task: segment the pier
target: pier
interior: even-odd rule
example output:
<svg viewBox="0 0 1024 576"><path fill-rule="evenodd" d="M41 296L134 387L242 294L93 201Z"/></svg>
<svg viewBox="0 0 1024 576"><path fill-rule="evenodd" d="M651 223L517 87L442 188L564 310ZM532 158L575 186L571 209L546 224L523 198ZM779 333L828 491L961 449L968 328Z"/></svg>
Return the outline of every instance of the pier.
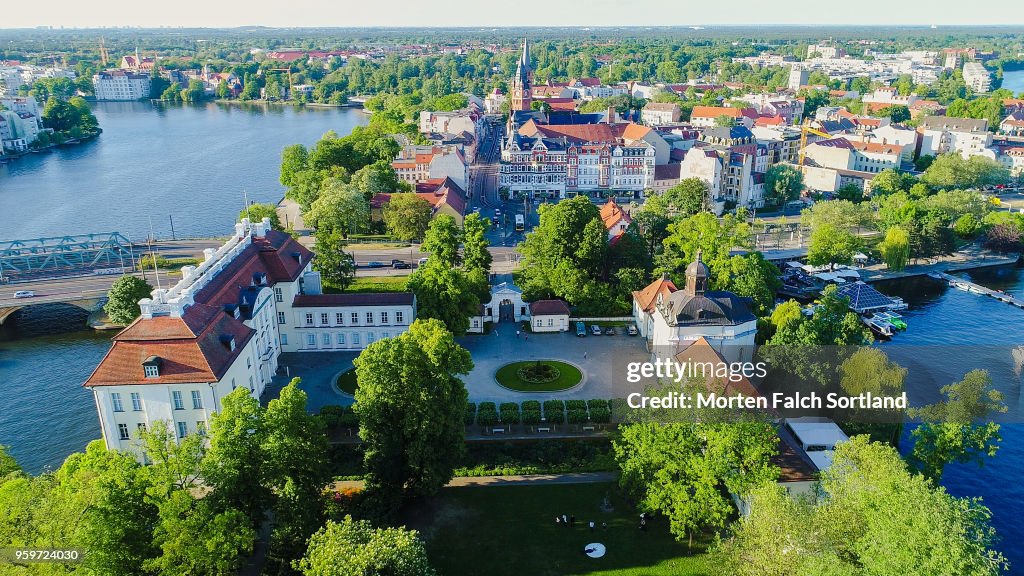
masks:
<svg viewBox="0 0 1024 576"><path fill-rule="evenodd" d="M1003 292L996 291L974 283L964 279L953 276L944 272L936 272L928 273L929 277L947 282L950 286L973 293L990 297L1019 308L1024 309L1024 300Z"/></svg>

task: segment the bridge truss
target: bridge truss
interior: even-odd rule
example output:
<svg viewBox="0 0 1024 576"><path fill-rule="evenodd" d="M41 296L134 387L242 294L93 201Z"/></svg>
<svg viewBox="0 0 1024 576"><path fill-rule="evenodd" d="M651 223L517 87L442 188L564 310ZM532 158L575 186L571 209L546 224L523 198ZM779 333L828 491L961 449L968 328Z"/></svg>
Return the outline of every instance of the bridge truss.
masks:
<svg viewBox="0 0 1024 576"><path fill-rule="evenodd" d="M0 282L6 282L109 272L114 273L133 268L135 262L134 253L130 241L118 232L103 233L18 240L0 242Z"/></svg>

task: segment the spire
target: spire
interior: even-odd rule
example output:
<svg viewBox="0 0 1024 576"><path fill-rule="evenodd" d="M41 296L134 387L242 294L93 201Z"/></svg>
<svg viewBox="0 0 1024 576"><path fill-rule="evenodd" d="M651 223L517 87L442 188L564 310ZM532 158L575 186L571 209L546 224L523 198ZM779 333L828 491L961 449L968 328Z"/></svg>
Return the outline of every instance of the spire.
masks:
<svg viewBox="0 0 1024 576"><path fill-rule="evenodd" d="M702 295L707 289L707 285L710 278L710 273L708 267L702 262L702 251L698 249L695 256L695 260L686 268L685 273L686 281L685 288L685 292L691 296Z"/></svg>
<svg viewBox="0 0 1024 576"><path fill-rule="evenodd" d="M528 38L524 36L523 47L522 53L520 61L520 65L527 70L529 69L530 63L529 47L528 42Z"/></svg>

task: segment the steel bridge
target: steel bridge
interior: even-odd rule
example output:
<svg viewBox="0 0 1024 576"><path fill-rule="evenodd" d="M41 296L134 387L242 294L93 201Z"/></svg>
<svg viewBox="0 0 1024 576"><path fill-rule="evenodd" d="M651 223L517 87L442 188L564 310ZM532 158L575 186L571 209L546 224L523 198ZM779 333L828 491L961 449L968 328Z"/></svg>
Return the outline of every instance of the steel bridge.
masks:
<svg viewBox="0 0 1024 576"><path fill-rule="evenodd" d="M129 240L118 232L109 232L68 236L48 237L26 240L0 241L0 283L91 274L118 273L132 269L135 262L133 249Z"/></svg>

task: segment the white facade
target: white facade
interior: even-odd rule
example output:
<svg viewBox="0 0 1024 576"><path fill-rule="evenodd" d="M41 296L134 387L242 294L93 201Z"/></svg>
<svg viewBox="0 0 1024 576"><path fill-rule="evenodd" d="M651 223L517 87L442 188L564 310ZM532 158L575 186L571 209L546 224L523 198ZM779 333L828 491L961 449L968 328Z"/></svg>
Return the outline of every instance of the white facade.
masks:
<svg viewBox="0 0 1024 576"><path fill-rule="evenodd" d="M120 70L111 70L97 73L93 77L94 92L97 100L104 101L129 101L149 98L151 79L147 73L138 73Z"/></svg>
<svg viewBox="0 0 1024 576"><path fill-rule="evenodd" d="M963 79L968 88L977 93L987 93L991 88L992 77L984 65L978 62L971 61L964 63L963 70Z"/></svg>
<svg viewBox="0 0 1024 576"><path fill-rule="evenodd" d="M360 294L342 294L308 298L298 297L291 311L292 319L281 326L282 350L287 351L339 351L362 350L375 341L396 336L406 331L415 318L415 298L410 294L387 294L371 295L382 301L401 295L392 303L375 304ZM316 305L307 305L306 299L313 301Z"/></svg>
<svg viewBox="0 0 1024 576"><path fill-rule="evenodd" d="M992 142L992 136L988 129L987 119L974 119L956 118L941 116L930 116L923 119L918 128L920 135L920 155L936 155L951 153L957 153L966 158L975 155L988 155L990 146Z"/></svg>

